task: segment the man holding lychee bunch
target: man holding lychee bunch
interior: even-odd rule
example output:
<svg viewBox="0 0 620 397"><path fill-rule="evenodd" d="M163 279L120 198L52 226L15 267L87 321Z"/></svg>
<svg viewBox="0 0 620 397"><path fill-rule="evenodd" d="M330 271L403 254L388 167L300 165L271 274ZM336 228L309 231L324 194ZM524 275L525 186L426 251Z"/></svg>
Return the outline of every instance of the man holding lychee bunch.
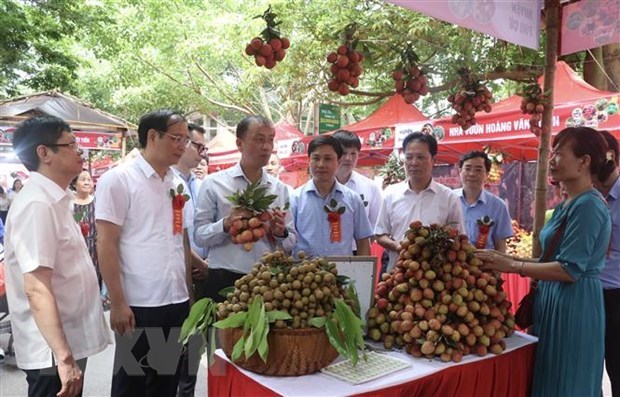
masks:
<svg viewBox="0 0 620 397"><path fill-rule="evenodd" d="M297 240L291 217L286 210L289 204L289 195L287 186L262 170L268 163L274 147L275 129L271 121L261 116L249 116L239 123L236 130L237 146L242 155L239 163L228 169L210 175L203 181L196 203L196 214L194 224L194 235L196 244L208 250L209 274L207 281L208 296L219 303L225 298L219 295L219 291L233 285L236 280L251 270L252 265L261 259L264 253L273 251L278 247L290 252Z"/></svg>

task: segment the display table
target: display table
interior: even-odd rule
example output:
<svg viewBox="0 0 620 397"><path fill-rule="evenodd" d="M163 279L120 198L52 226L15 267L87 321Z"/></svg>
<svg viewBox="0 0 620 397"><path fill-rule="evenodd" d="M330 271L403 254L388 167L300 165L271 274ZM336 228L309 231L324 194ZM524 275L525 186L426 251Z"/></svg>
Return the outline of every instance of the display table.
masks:
<svg viewBox="0 0 620 397"><path fill-rule="evenodd" d="M210 397L231 396L352 396L439 396L443 397L458 396L524 396L529 395L535 349L536 338L526 334L516 333L511 337L506 339L507 349L503 354L480 357L472 355L466 356L461 363L444 363L438 360L419 359L402 352L391 352L385 353L413 364L409 368L360 385L351 385L319 372L311 375L296 377L281 377L263 376L241 369L230 362L221 350L215 351L215 362L208 372L208 393Z"/></svg>

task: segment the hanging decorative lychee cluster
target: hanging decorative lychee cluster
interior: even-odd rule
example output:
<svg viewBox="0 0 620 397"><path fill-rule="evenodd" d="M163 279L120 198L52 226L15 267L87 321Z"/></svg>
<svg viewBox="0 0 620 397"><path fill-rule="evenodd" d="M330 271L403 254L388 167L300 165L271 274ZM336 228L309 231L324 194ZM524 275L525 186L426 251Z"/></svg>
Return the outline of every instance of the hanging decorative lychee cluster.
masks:
<svg viewBox="0 0 620 397"><path fill-rule="evenodd" d="M353 22L345 26L343 30L338 33L341 39L343 44L339 46L335 52L332 52L327 55L327 61L331 64L330 69L331 78L328 84L328 89L333 92L338 92L342 95L348 95L351 88L357 88L359 84L359 79L363 71L361 63L364 58L362 52L356 50L359 40L359 34L357 28L357 23Z"/></svg>
<svg viewBox="0 0 620 397"><path fill-rule="evenodd" d="M427 78L424 72L418 64L419 58L413 49L412 45L409 43L407 47L401 54L401 60L392 74L392 76L395 81L395 88L397 93L403 96L406 103L411 104L418 100L420 97L428 94Z"/></svg>
<svg viewBox="0 0 620 397"><path fill-rule="evenodd" d="M544 94L540 86L536 81L526 87L520 95L523 97L520 108L523 114L527 114L531 115L529 123L531 132L538 137L543 132L543 128L541 127L542 115L548 102L548 96Z"/></svg>
<svg viewBox="0 0 620 397"><path fill-rule="evenodd" d="M328 84L329 91L338 92L342 95L348 95L350 88L356 88L359 84L359 77L362 73L363 69L359 63L365 58L362 53L356 50L350 45L340 45L336 52L331 52L327 57L327 61L332 64L330 70L332 77Z"/></svg>
<svg viewBox="0 0 620 397"><path fill-rule="evenodd" d="M277 30L277 26L282 22L276 22L276 14L271 12L271 5L263 14L255 17L254 19L261 18L266 21L267 27L261 33L261 35L252 39L250 43L246 46L245 53L250 56L254 56L256 65L260 67L263 66L268 69L272 69L276 64L284 59L286 55L286 51L290 46L289 38L281 37L281 33Z"/></svg>
<svg viewBox="0 0 620 397"><path fill-rule="evenodd" d="M457 113L452 116L452 123L460 125L464 131L477 123L475 116L476 112L480 111L491 112L492 94L489 89L482 84L478 78L474 76L469 68L463 68L459 70L461 82L458 92L449 96L448 100L451 104L451 106Z"/></svg>

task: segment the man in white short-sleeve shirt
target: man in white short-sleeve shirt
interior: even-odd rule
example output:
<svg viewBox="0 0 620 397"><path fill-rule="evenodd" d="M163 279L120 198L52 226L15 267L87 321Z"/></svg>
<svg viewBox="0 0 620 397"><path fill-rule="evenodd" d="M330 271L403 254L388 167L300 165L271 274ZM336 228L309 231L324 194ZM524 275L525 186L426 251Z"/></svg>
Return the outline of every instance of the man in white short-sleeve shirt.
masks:
<svg viewBox="0 0 620 397"><path fill-rule="evenodd" d="M437 150L437 142L433 136L417 132L407 136L403 143L405 162L408 178L403 182L389 186L384 192L384 197L375 230L376 241L389 252L388 272L394 267L400 248L400 241L403 240L411 222L420 221L425 225L435 224L444 225L450 225L461 233L465 232L461 206L458 198L451 189L434 181L431 176Z"/></svg>
<svg viewBox="0 0 620 397"><path fill-rule="evenodd" d="M181 326L189 311L189 305L192 259L201 260L192 256L186 233L187 221L182 219L183 209L172 198L171 193L179 194L177 188L181 182L170 167L178 162L190 143L187 123L180 114L170 110L159 110L142 116L138 129L139 140L144 152L132 161L109 171L99 179L96 195L97 206L95 211L98 231L97 243L101 272L109 290L111 303L110 320L117 341L111 396L151 395L172 396L176 395L182 346L177 341ZM143 357L149 357L146 365ZM134 363L141 363L137 369ZM182 190L181 195L189 193Z"/></svg>
<svg viewBox="0 0 620 397"><path fill-rule="evenodd" d="M96 274L85 242L78 226L73 217L73 195L68 189L71 180L82 171L82 153L70 128L62 119L45 115L25 121L14 131L13 146L19 158L31 173L30 180L13 202L7 220L5 246L6 284L17 363L20 368L25 371L28 384L28 395L80 395L83 384L83 374L87 358L105 349L111 341L110 332L103 315Z"/></svg>

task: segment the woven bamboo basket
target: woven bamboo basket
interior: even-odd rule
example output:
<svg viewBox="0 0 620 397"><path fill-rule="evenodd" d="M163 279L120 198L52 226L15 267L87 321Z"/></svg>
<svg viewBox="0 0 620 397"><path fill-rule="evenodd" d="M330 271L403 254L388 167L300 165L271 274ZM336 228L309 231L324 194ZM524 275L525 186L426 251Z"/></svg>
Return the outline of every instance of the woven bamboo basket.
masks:
<svg viewBox="0 0 620 397"><path fill-rule="evenodd" d="M271 329L268 335L268 358L265 364L257 352L247 361L243 355L234 363L247 370L260 374L278 376L296 376L314 373L327 366L338 357L338 353L329 342L325 329L307 328L303 329ZM218 329L218 336L223 350L230 360L234 345L242 335L242 328Z"/></svg>

